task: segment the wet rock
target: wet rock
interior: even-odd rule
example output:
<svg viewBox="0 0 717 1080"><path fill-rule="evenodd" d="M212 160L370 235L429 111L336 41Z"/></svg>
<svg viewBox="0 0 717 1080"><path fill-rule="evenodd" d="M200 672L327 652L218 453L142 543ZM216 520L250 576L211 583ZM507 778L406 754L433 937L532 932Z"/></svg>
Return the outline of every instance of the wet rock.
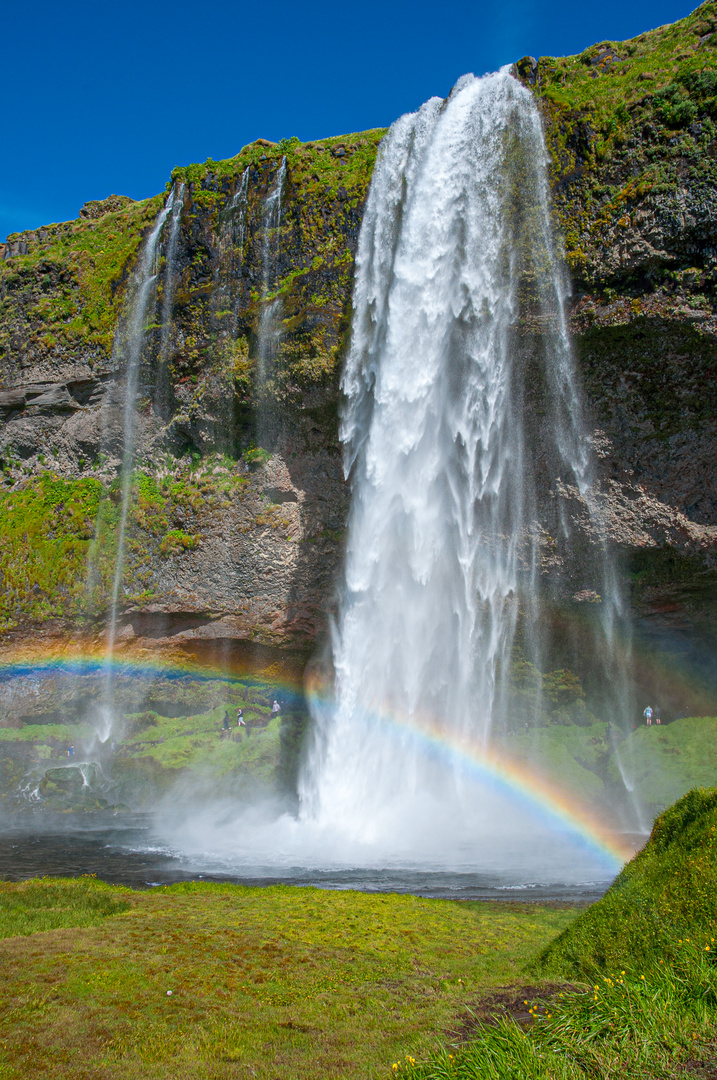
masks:
<svg viewBox="0 0 717 1080"><path fill-rule="evenodd" d="M538 75L539 66L537 58L527 55L516 63L515 67L519 77L525 81L530 85L535 85Z"/></svg>

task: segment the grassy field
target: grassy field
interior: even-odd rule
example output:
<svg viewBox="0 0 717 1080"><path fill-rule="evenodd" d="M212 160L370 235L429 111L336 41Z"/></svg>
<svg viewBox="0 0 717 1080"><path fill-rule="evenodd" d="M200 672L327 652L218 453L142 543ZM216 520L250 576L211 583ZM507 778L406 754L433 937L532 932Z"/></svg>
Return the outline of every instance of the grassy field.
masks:
<svg viewBox="0 0 717 1080"><path fill-rule="evenodd" d="M389 1076L392 1064L410 1051L426 1053L470 1017L469 1010L489 988L519 982L524 965L575 917L575 911L530 905L491 905L286 887L261 889L211 885L184 885L138 893L84 879L63 882L44 879L18 884L0 883L0 965L4 976L0 1005L0 1078L7 1080L35 1075L71 1080L191 1077L335 1078Z"/></svg>

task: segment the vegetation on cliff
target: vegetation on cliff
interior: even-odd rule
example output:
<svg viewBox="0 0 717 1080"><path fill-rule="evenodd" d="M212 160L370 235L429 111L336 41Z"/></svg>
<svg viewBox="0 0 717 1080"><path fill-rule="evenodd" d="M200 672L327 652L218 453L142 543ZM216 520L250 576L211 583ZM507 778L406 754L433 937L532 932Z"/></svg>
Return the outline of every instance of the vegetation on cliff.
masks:
<svg viewBox="0 0 717 1080"><path fill-rule="evenodd" d="M0 569L4 586L0 598L0 631L24 623L60 619L90 622L105 615L117 556L117 526L120 479L107 477L100 468L97 475L67 478L49 470L17 482L11 490L0 490ZM179 461L167 458L161 475L138 468L132 477L125 582L127 602L148 601L156 593L157 566L196 550L201 543L201 532L189 530L205 516L218 512L233 499L240 499L249 481L246 463L213 458L200 465L189 457Z"/></svg>
<svg viewBox="0 0 717 1080"><path fill-rule="evenodd" d="M542 57L535 68L523 62L517 66L542 100L549 122L554 191L570 265L579 278L605 287L632 268L605 265L605 248L614 249L621 233L626 240L641 216L658 215L669 206L669 198L685 187L693 193L696 207L706 212L713 202L717 168L713 154L717 117L717 7L709 0L684 20L642 34L626 42L605 41L592 46L578 56L562 58ZM669 267L670 256L647 269L666 282L681 266ZM714 289L714 268L708 266L704 284ZM702 237L704 249L710 248L709 237ZM700 229L699 218L694 224L696 240Z"/></svg>

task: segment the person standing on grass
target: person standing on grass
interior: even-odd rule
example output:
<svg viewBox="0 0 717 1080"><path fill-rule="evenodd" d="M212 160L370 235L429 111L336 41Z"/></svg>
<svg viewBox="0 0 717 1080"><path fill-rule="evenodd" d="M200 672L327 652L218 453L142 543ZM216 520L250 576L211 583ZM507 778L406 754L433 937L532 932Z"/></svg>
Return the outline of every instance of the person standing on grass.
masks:
<svg viewBox="0 0 717 1080"><path fill-rule="evenodd" d="M245 721L243 717L243 711L240 707L237 714L237 729L245 725Z"/></svg>
<svg viewBox="0 0 717 1080"><path fill-rule="evenodd" d="M645 718L646 724L647 726L651 726L653 713L652 707L648 705L645 709L643 714Z"/></svg>
<svg viewBox="0 0 717 1080"><path fill-rule="evenodd" d="M228 708L225 712L223 721L222 726L222 731L226 731L230 730L231 725L230 718Z"/></svg>
<svg viewBox="0 0 717 1080"><path fill-rule="evenodd" d="M661 724L661 711L659 706L656 706L653 714L656 726Z"/></svg>
<svg viewBox="0 0 717 1080"><path fill-rule="evenodd" d="M279 712L281 707L279 704L278 700L275 699L273 703L272 710L272 714L275 715Z"/></svg>

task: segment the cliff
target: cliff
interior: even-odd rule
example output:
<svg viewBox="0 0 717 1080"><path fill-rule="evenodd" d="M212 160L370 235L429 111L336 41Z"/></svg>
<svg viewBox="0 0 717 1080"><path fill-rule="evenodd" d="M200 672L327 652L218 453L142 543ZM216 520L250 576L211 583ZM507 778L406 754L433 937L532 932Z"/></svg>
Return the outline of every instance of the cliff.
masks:
<svg viewBox="0 0 717 1080"><path fill-rule="evenodd" d="M175 240L162 245L153 315L145 335L138 406L138 444L123 605L123 640L217 649L224 642L252 642L307 651L324 628L332 604L348 500L337 437L338 375L350 322L353 263L364 203L381 130L312 142L252 143L231 160L175 169L170 182L180 209ZM649 632L713 633L717 528L715 455L717 219L717 10L711 0L686 19L624 43L601 42L575 57L519 60L515 71L539 97L549 149L556 218L574 284L570 313L611 538L619 548L636 615ZM0 267L0 409L2 620L6 643L30 631L52 634L72 625L93 636L102 624L115 555L125 367L122 322L137 256L167 196L136 202L118 196L85 205L78 220L8 237ZM557 492L582 532L589 529L577 491ZM570 570L566 604L591 592L578 565ZM266 208L284 160L280 218L269 218ZM542 331L526 307L520 326L527 350Z"/></svg>
<svg viewBox="0 0 717 1080"><path fill-rule="evenodd" d="M347 500L337 442L338 371L349 322L352 269L363 205L381 131L312 143L252 144L233 159L174 170L172 181L180 210L174 251L161 254L154 319L147 329L138 404L139 434L125 586L128 635L224 637L306 646L323 623L338 561ZM123 424L125 361L121 322L138 250L165 201L162 195L138 204L114 196L83 208L79 220L8 238L2 268L0 335L3 570L6 585L0 615L5 629L91 620L103 614L115 555ZM268 309L277 314L268 373L258 380L260 342ZM283 160L286 170L279 223L266 220L265 207ZM93 567L91 587L83 570L89 557ZM236 204L244 180L247 199Z"/></svg>

